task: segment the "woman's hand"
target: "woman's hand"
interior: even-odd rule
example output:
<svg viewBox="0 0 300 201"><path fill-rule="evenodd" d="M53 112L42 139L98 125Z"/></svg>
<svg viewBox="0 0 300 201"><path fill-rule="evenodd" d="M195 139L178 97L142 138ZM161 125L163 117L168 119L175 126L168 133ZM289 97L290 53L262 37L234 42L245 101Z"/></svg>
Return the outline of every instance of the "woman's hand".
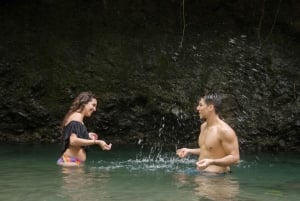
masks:
<svg viewBox="0 0 300 201"><path fill-rule="evenodd" d="M92 132L91 132L89 133L88 134L90 139L95 140L99 139L98 138L98 135L96 133Z"/></svg>
<svg viewBox="0 0 300 201"><path fill-rule="evenodd" d="M100 146L102 150L110 150L112 146L111 142L110 144L107 144L105 141L101 140L95 140L95 143Z"/></svg>

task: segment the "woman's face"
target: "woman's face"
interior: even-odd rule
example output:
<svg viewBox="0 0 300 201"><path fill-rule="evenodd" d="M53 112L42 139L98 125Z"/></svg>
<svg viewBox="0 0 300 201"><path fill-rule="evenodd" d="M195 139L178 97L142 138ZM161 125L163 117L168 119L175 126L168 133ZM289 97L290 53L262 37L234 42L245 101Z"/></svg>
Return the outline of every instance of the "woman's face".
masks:
<svg viewBox="0 0 300 201"><path fill-rule="evenodd" d="M85 117L89 117L93 114L92 113L96 111L97 105L97 100L93 98L91 101L90 101L84 106L83 113Z"/></svg>

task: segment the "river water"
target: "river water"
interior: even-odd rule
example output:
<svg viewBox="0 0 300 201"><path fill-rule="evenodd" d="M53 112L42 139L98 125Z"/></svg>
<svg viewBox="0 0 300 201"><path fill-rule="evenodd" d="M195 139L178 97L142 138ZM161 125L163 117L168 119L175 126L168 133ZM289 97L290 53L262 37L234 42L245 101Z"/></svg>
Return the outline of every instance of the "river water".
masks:
<svg viewBox="0 0 300 201"><path fill-rule="evenodd" d="M282 153L278 154L266 153L241 153L241 163L233 167L231 174L223 175L200 175L194 170L196 158L192 156L186 159L178 159L175 154L175 150L165 150L159 146L150 147L132 146L119 146L113 145L113 149L109 152L104 152L93 146L89 151L86 165L81 168L62 168L55 164L59 154L59 145L54 144L40 145L27 145L13 144L7 145L1 144L0 149L0 200L7 201L67 201L72 200L95 201L99 200L104 201L142 201L203 201L211 200L222 201L236 200L245 201L253 201L300 200L300 157L295 153Z"/></svg>

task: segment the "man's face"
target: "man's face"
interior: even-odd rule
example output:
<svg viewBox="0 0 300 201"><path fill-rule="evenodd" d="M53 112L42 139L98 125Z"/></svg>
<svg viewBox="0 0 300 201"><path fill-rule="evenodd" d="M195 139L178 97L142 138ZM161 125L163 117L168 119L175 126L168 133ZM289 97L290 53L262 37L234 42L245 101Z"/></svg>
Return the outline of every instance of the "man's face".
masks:
<svg viewBox="0 0 300 201"><path fill-rule="evenodd" d="M206 119L207 116L209 112L209 107L205 102L203 98L201 98L196 109L197 109L198 113L199 113L200 119Z"/></svg>

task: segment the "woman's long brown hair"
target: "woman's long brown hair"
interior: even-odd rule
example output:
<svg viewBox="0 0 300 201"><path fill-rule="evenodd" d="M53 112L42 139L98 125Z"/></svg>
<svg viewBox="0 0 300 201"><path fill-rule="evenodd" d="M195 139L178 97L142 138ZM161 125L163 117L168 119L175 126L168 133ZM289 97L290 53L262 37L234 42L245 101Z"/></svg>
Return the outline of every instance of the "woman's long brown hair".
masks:
<svg viewBox="0 0 300 201"><path fill-rule="evenodd" d="M89 102L93 100L91 99L97 99L95 95L91 92L81 92L74 100L72 104L69 109L69 110L66 114L61 124L61 130L64 127L67 121L67 120L71 114L77 111L80 112L84 109L84 106Z"/></svg>

